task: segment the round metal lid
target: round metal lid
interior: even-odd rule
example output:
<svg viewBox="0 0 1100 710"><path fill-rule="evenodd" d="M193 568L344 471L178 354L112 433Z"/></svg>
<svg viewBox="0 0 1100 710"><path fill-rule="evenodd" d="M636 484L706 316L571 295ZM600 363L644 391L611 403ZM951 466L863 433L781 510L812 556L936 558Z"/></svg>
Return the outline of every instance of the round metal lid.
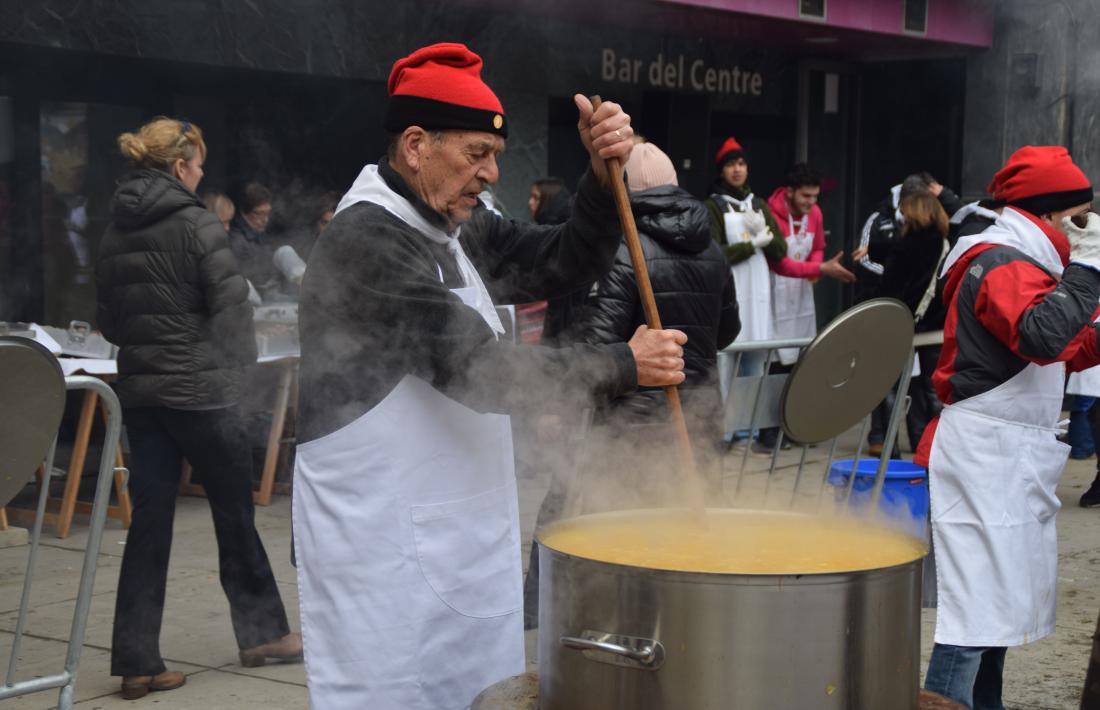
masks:
<svg viewBox="0 0 1100 710"><path fill-rule="evenodd" d="M44 460L60 424L65 402L65 380L58 362L48 350L33 340L11 336L0 336L0 391L3 395L0 411L0 507L9 503L31 478L35 470Z"/></svg>
<svg viewBox="0 0 1100 710"><path fill-rule="evenodd" d="M859 423L886 395L899 378L903 368L910 362L914 328L912 312L901 302L893 299L873 299L858 305L843 313L825 327L803 353L786 382L780 405L780 420L787 436L801 443L817 443L833 438Z"/></svg>

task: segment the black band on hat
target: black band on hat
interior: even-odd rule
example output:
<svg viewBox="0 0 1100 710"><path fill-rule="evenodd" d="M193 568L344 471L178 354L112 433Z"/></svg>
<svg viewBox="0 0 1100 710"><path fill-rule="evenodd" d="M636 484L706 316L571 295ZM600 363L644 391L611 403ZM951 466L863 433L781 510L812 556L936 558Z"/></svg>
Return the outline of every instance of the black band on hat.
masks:
<svg viewBox="0 0 1100 710"><path fill-rule="evenodd" d="M386 130L398 134L408 127L414 125L430 130L439 129L460 129L490 132L506 138L508 126L506 117L502 113L453 104L416 96L398 95L390 97L384 124Z"/></svg>
<svg viewBox="0 0 1100 710"><path fill-rule="evenodd" d="M718 161L718 166L719 170L723 169L726 164L739 158L745 158L745 154L743 150L731 150L721 155Z"/></svg>
<svg viewBox="0 0 1100 710"><path fill-rule="evenodd" d="M1008 202L1008 205L1019 208L1037 216L1062 211L1078 205L1092 202L1094 198L1094 192L1091 186L1086 188L1043 194Z"/></svg>

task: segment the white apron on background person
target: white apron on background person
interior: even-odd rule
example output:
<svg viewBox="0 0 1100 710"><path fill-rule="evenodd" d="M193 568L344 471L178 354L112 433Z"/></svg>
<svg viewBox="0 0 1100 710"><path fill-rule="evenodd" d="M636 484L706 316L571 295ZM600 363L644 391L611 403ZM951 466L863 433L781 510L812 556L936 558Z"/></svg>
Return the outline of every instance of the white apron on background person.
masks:
<svg viewBox="0 0 1100 710"><path fill-rule="evenodd" d="M742 327L735 341L745 342L771 339L773 335L771 305L771 280L766 258L760 249L756 248L751 257L731 266ZM751 241L752 237L745 228L743 212L752 209L753 196L749 195L745 200L737 200L727 195L722 195L727 208L723 215L727 243L731 245Z"/></svg>
<svg viewBox="0 0 1100 710"><path fill-rule="evenodd" d="M772 273L772 286L774 333L775 339L813 338L816 334L816 316L813 285L809 279L793 278ZM813 249L814 232L806 232L808 215L796 222L788 214L789 232L787 239L787 257L799 262L807 262ZM799 348L785 348L778 351L779 360L784 365L791 365L798 359Z"/></svg>
<svg viewBox="0 0 1100 710"><path fill-rule="evenodd" d="M420 378L407 374L379 404L344 427L298 447L295 468L293 518L305 660L311 706L316 710L464 710L484 688L525 670L519 517L509 416L477 413L445 395ZM452 290L465 304L479 311L496 333L500 331L485 288L463 254L455 254L468 286ZM370 196L403 219L414 220L400 205L383 204L390 196Z"/></svg>
<svg viewBox="0 0 1100 710"><path fill-rule="evenodd" d="M751 257L731 266L741 323L741 330L734 342L744 342L766 340L772 338L771 287L770 271L762 251L757 247ZM725 397L736 374L754 375L763 373L765 358L763 353L748 352L741 355L727 354L719 357L718 366L721 391ZM744 226L744 211L752 210L753 194L740 201L727 195L720 195L725 202L726 210L723 215L726 238L729 245L750 241L752 237ZM740 373L734 373L734 368L740 358Z"/></svg>

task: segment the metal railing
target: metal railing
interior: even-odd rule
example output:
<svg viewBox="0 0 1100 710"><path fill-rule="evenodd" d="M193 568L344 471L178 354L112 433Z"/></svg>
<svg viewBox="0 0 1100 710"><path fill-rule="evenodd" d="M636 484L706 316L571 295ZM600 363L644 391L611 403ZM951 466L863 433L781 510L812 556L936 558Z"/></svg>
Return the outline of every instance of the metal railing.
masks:
<svg viewBox="0 0 1100 710"><path fill-rule="evenodd" d="M11 652L4 684L0 686L0 700L59 688L58 710L68 710L73 706L76 677L85 635L113 475L116 470L114 464L122 423L121 407L113 390L102 380L87 376L70 376L65 378L66 390L92 390L100 397L107 410L106 430L90 517L89 530L72 621L64 667L60 672L21 681L15 680L21 643L24 636L48 493L56 444L56 438L47 456L28 553L27 567Z"/></svg>
<svg viewBox="0 0 1100 710"><path fill-rule="evenodd" d="M791 469L793 464L780 465L784 434L780 419L780 401L788 374L772 372L781 349L797 348L801 351L812 342L811 338L734 343L718 354L720 359L726 359L723 387L724 408L723 423L725 432L749 432L740 455L723 456L722 478L732 505L742 507L746 505L744 486L749 467L752 443L762 429L779 428L763 485L762 500L752 503L760 507L771 507L774 496L773 491L778 469ZM872 512L878 510L887 471L903 418L907 412L910 401L908 394L918 348L942 344L943 331L916 334L908 359L897 379L897 397L889 416L867 509ZM805 490L810 448L826 442L797 443L801 450L797 452L798 462L786 507L794 509L801 498L820 510L826 503L825 493L831 469L836 460L840 439L851 434L847 432L828 441L828 452L820 479L813 479L808 496ZM853 465L844 490L834 500L843 511L849 508L858 475L858 462L863 458L864 447L873 412L868 412L861 420L853 454ZM727 479L736 478L729 492ZM732 449L736 443L731 441L728 446Z"/></svg>

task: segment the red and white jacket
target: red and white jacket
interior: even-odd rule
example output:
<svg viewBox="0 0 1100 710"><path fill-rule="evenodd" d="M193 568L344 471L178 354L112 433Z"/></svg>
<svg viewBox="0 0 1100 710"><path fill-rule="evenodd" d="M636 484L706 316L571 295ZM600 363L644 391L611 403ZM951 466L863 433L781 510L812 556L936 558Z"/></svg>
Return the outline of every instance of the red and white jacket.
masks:
<svg viewBox="0 0 1100 710"><path fill-rule="evenodd" d="M964 238L945 264L943 299L948 309L944 330L944 344L933 381L938 397L947 405L988 391L1014 377L1030 363L1042 365L1065 361L1068 371L1078 371L1100 364L1100 333L1093 322L1100 309L1100 273L1088 266L1069 262L1070 248L1066 236L1027 212L1008 207L983 242L981 234L970 238L978 242L968 248ZM927 467L938 418L927 427L913 461ZM1039 243L1052 256L1046 264L1035 257L1035 249L1026 253L1019 247L1044 238L1055 248Z"/></svg>

